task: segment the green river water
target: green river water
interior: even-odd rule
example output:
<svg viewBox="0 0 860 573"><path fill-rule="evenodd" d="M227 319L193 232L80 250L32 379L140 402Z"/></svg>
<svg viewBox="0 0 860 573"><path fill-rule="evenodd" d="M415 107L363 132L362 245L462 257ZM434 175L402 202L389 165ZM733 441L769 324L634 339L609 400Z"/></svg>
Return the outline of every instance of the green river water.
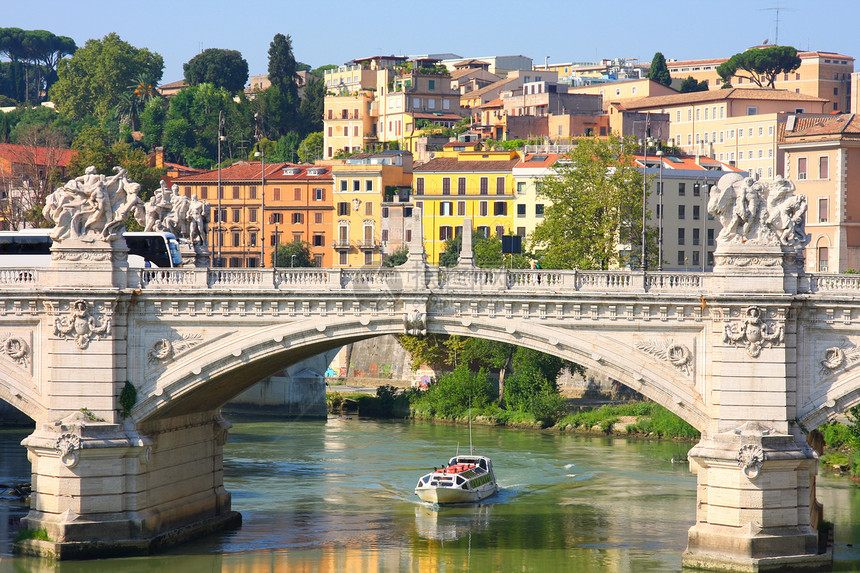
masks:
<svg viewBox="0 0 860 573"><path fill-rule="evenodd" d="M245 521L238 530L210 536L150 557L55 563L10 555L15 523L27 510L10 498L0 498L0 572L127 573L148 571L260 573L269 572L412 571L416 572L493 571L656 572L679 570L688 530L694 518L696 483L686 464L671 462L683 457L692 444L482 427L472 429L476 452L491 456L502 491L482 504L438 509L421 504L412 491L419 477L468 445L468 428L433 423L335 418L324 421L264 421L235 418L225 453L225 483ZM819 477L819 493L827 518L836 523L835 571L860 571L860 509L860 489L846 478ZM29 465L20 442L28 431L0 430L0 484L29 481Z"/></svg>

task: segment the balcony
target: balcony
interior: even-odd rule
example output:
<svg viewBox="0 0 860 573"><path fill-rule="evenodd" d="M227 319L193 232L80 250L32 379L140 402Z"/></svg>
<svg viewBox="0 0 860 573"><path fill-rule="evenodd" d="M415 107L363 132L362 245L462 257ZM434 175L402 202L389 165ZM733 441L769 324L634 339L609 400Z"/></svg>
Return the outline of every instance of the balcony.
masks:
<svg viewBox="0 0 860 573"><path fill-rule="evenodd" d="M358 247L363 250L376 250L380 248L379 243L374 239L363 239L358 243Z"/></svg>
<svg viewBox="0 0 860 573"><path fill-rule="evenodd" d="M336 249L348 249L352 246L348 239L339 238L335 238L332 242L332 247Z"/></svg>

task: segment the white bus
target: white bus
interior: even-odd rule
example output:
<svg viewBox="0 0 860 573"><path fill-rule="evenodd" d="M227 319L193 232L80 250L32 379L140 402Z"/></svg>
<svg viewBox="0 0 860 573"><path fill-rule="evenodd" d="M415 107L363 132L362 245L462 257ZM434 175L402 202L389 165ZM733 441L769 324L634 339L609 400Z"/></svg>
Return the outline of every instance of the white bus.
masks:
<svg viewBox="0 0 860 573"><path fill-rule="evenodd" d="M49 266L51 259L50 249L52 241L49 235L51 229L27 229L19 231L0 231L0 268L32 268ZM128 263L130 268L168 268L181 266L181 259L178 242L173 234L154 232L125 232L123 236L129 249Z"/></svg>

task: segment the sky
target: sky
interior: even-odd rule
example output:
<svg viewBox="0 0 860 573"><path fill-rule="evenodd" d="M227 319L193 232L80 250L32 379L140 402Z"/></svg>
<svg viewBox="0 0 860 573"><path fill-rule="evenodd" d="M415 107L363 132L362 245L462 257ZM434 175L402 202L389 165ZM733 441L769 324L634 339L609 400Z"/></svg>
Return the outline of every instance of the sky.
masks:
<svg viewBox="0 0 860 573"><path fill-rule="evenodd" d="M533 58L535 63L592 62L607 58L630 58L649 62L658 50L669 60L727 57L767 40L777 42L775 7L779 7L778 43L802 49L836 52L860 59L860 39L856 24L860 17L860 3L855 0L776 0L668 1L494 0L490 2L466 2L459 0L420 2L381 0L351 0L291 1L261 0L245 3L221 0L151 0L144 2L105 0L37 0L33 2L10 2L2 9L2 27L42 29L73 38L79 46L113 32L132 45L159 53L166 63L161 84L183 79L183 64L205 48L218 48L239 50L249 64L250 75L267 74L267 53L274 34L291 35L295 58L314 67L377 55L414 55L451 52L467 58L519 54Z"/></svg>

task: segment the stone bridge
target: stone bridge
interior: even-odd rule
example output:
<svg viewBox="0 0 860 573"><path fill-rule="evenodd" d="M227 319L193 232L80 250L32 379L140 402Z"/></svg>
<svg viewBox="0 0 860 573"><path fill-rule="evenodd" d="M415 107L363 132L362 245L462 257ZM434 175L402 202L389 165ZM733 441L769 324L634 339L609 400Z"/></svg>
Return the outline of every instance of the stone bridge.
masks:
<svg viewBox="0 0 860 573"><path fill-rule="evenodd" d="M37 430L23 441L32 464L33 496L24 527L46 530L51 541L20 541L18 550L70 558L144 553L239 522L223 483L222 454L229 427L219 414L223 404L259 380L305 358L351 342L385 334L434 333L481 337L540 350L600 371L661 404L703 432L690 454L690 466L698 481L698 504L683 561L703 568L753 571L828 566L831 555L819 552L817 528L822 509L814 497L818 456L807 443L808 433L860 401L860 275L806 275L791 249L770 245L719 245L713 274L618 271L488 270L472 266L470 241L465 241L460 265L448 270L426 265L420 235L411 243L408 263L395 269L249 269L193 268L134 270L126 266L123 241L99 245L55 244L53 265L44 269L2 269L0 279L0 397L37 421Z"/></svg>

